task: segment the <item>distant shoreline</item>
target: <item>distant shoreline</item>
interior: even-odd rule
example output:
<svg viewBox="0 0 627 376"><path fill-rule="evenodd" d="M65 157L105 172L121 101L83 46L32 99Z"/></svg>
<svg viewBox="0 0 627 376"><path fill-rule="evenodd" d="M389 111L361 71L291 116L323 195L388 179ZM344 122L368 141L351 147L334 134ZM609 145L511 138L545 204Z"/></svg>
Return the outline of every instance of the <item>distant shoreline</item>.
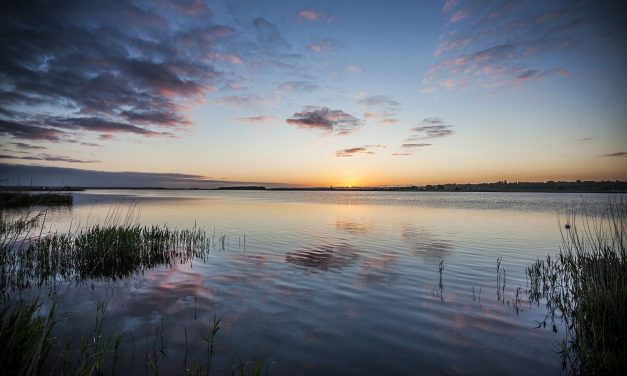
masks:
<svg viewBox="0 0 627 376"><path fill-rule="evenodd" d="M418 186L414 185L410 186L355 187L269 187L254 185L225 186L213 188L179 187L154 187L149 186L135 187L128 187L118 186L114 187L96 186L1 186L0 191L21 191L70 192L101 189L116 190L161 190L184 191L190 190L207 191L227 191L231 190L244 191L288 191L351 192L482 192L486 193L493 192L566 193L627 193L627 181L578 181L572 182L558 181L536 182L514 182L500 181L493 183L458 184L457 183Z"/></svg>

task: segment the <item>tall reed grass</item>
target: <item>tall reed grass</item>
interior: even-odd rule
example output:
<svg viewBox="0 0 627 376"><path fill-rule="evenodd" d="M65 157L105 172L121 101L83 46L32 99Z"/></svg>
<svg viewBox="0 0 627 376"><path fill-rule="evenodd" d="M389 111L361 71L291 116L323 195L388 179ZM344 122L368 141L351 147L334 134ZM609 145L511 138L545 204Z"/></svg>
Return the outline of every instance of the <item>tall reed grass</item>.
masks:
<svg viewBox="0 0 627 376"><path fill-rule="evenodd" d="M545 326L548 322L556 332L561 320L566 329L561 352L564 369L573 374L627 374L627 255L625 247L627 240L627 202L621 199L612 201L602 209L593 209L584 204L571 210L560 227L562 232L562 246L557 256L539 260L527 269L530 284L529 295L532 301L545 303L549 314L540 325Z"/></svg>

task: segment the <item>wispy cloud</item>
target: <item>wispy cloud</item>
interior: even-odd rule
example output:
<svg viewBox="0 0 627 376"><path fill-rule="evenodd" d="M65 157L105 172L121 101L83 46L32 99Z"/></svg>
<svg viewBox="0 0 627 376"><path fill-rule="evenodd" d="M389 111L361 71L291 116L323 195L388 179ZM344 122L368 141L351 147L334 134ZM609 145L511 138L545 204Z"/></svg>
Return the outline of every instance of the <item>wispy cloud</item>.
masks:
<svg viewBox="0 0 627 376"><path fill-rule="evenodd" d="M364 113L364 119L371 119L382 125L391 125L399 123L399 121L396 117L399 109L400 103L386 95L375 95L362 98L357 103L362 106L375 109L374 111L368 111Z"/></svg>
<svg viewBox="0 0 627 376"><path fill-rule="evenodd" d="M411 130L418 133L420 135L413 139L428 139L439 138L449 136L453 134L452 125L447 124L440 118L425 118L420 124L420 126L412 128Z"/></svg>
<svg viewBox="0 0 627 376"><path fill-rule="evenodd" d="M18 160L41 161L67 162L74 163L95 163L100 161L94 160L82 160L64 156L52 155L43 153L45 154L33 155L22 156L6 155L0 155L0 159L13 159Z"/></svg>
<svg viewBox="0 0 627 376"><path fill-rule="evenodd" d="M295 125L301 128L312 129L318 129L335 133L341 135L351 133L360 127L361 123L359 119L341 110L332 110L326 107L310 106L306 106L304 110L300 112L296 112L291 118L286 119L287 124Z"/></svg>
<svg viewBox="0 0 627 376"><path fill-rule="evenodd" d="M47 149L47 148L43 146L35 145L19 142L14 142L10 144L19 149L38 150L43 150Z"/></svg>
<svg viewBox="0 0 627 376"><path fill-rule="evenodd" d="M340 150L336 152L336 157L352 157L357 154L367 154L371 155L375 154L373 149L382 148L386 148L386 145L376 144L374 145L364 145L364 146L345 149Z"/></svg>
<svg viewBox="0 0 627 376"><path fill-rule="evenodd" d="M330 38L322 38L324 39L315 40L306 46L306 49L312 52L320 53L321 52L338 49L340 45L336 39Z"/></svg>
<svg viewBox="0 0 627 376"><path fill-rule="evenodd" d="M298 18L302 20L311 21L319 21L330 22L334 20L334 17L319 11L312 9L304 9L298 13Z"/></svg>
<svg viewBox="0 0 627 376"><path fill-rule="evenodd" d="M307 81L287 81L279 85L277 89L281 91L288 91L309 92L319 90L320 88L319 86Z"/></svg>
<svg viewBox="0 0 627 376"><path fill-rule="evenodd" d="M263 106L272 105L276 103L278 99L274 97L263 97L259 95L253 94L246 94L244 95L235 95L218 98L214 100L214 104L225 105L230 106L238 108L254 106Z"/></svg>
<svg viewBox="0 0 627 376"><path fill-rule="evenodd" d="M262 125L266 125L272 123L278 123L279 119L273 116L259 115L258 116L246 117L240 117L233 119L237 121L248 123Z"/></svg>
<svg viewBox="0 0 627 376"><path fill-rule="evenodd" d="M617 7L599 7L593 2L582 1L576 2L558 0L541 4L531 1L521 1L471 0L463 1L449 0L443 5L443 15L447 22L434 53L438 60L423 75L422 93L473 88L485 89L506 88L551 78L567 77L571 74L565 66L544 67L538 64L538 57L552 57L582 43L593 43L606 37L619 27L620 17L616 16ZM592 25L598 25L601 30L594 29ZM596 17L598 22L591 21Z"/></svg>
<svg viewBox="0 0 627 376"><path fill-rule="evenodd" d="M613 153L609 153L600 155L599 157L625 157L627 156L627 152L615 152Z"/></svg>
<svg viewBox="0 0 627 376"><path fill-rule="evenodd" d="M347 65L346 68L346 72L349 74L356 74L364 72L362 71L364 70L360 67L355 65Z"/></svg>
<svg viewBox="0 0 627 376"><path fill-rule="evenodd" d="M368 111L363 114L364 119L376 121L378 124L387 125L391 125L398 124L400 121L396 117L396 112L384 110L385 111Z"/></svg>
<svg viewBox="0 0 627 376"><path fill-rule="evenodd" d="M282 35L277 26L263 17L258 17L253 20L253 25L256 30L257 35L256 37L258 42L268 45L277 46L289 47L289 44Z"/></svg>
<svg viewBox="0 0 627 376"><path fill-rule="evenodd" d="M401 145L402 148L407 149L411 149L427 147L433 145L429 143L405 143Z"/></svg>
<svg viewBox="0 0 627 376"><path fill-rule="evenodd" d="M31 125L20 122L9 121L0 119L0 134L26 140L37 140L57 142L62 140L65 132L55 129Z"/></svg>
<svg viewBox="0 0 627 376"><path fill-rule="evenodd" d="M359 100L358 103L365 106L399 106L400 103L392 99L386 95L376 95L374 96L370 96Z"/></svg>

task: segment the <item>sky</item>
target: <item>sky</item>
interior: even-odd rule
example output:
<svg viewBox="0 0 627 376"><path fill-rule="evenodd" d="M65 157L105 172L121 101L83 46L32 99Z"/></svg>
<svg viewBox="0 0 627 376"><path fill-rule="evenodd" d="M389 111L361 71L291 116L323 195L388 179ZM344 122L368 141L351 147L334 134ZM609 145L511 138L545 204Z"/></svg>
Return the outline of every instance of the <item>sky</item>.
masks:
<svg viewBox="0 0 627 376"><path fill-rule="evenodd" d="M89 185L97 173L132 172L136 184L170 183L251 182L313 186L356 186L515 181L627 179L627 16L619 1L530 1L457 0L435 1L211 1L195 0L173 1L6 1L1 3L0 49L0 184L32 181L36 184L60 184L61 171L71 171L79 185Z"/></svg>

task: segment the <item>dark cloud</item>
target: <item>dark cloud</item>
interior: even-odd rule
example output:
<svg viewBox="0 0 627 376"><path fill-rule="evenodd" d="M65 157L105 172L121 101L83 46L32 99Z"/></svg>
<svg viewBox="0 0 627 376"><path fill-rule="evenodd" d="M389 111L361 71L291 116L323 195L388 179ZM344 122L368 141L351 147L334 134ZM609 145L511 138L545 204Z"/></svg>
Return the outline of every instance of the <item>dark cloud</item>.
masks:
<svg viewBox="0 0 627 376"><path fill-rule="evenodd" d="M375 144L377 145L366 145L359 147L350 148L337 151L336 154L337 157L351 157L357 154L369 154L371 155L376 153L371 149L380 148L385 148L385 145Z"/></svg>
<svg viewBox="0 0 627 376"><path fill-rule="evenodd" d="M613 153L609 153L600 155L600 157L623 157L627 156L627 152L615 152Z"/></svg>
<svg viewBox="0 0 627 376"><path fill-rule="evenodd" d="M25 143L18 142L14 142L10 144L20 149L38 150L42 150L47 149L47 148L43 146L33 145Z"/></svg>
<svg viewBox="0 0 627 376"><path fill-rule="evenodd" d="M564 77L570 75L566 67L554 67L550 69L542 69L536 65L539 58L553 57L569 49L586 44L594 46L610 39L623 44L625 35L621 7L618 2L604 2L556 0L551 2L479 0L455 1L446 1L442 12L447 22L434 54L439 59L423 76L423 92L432 92L443 89L452 90L476 87L489 89L517 85L553 77Z"/></svg>
<svg viewBox="0 0 627 376"><path fill-rule="evenodd" d="M163 132L157 132L130 124L111 121L96 117L79 117L69 118L57 117L48 120L47 124L53 127L69 129L80 129L94 132L117 133L132 133L145 136L171 136L171 133Z"/></svg>
<svg viewBox="0 0 627 376"><path fill-rule="evenodd" d="M280 185L275 183L233 181L221 180L200 175L173 173L116 172L45 166L35 166L0 163L0 176L14 182L21 181L28 181L32 178L34 185L56 186L61 185L92 187L153 187L176 188L214 188L222 186L245 185L262 185L270 187ZM284 184L280 186L290 186Z"/></svg>
<svg viewBox="0 0 627 376"><path fill-rule="evenodd" d="M292 118L285 119L287 123L303 128L316 129L324 130L338 134L347 134L353 132L362 125L359 119L341 110L332 110L326 107L308 106L303 111L295 113Z"/></svg>
<svg viewBox="0 0 627 376"><path fill-rule="evenodd" d="M429 143L404 143L400 146L403 148L407 149L420 148L425 147L433 145Z"/></svg>
<svg viewBox="0 0 627 376"><path fill-rule="evenodd" d="M419 133L421 135L409 137L411 140L424 139L428 139L439 138L449 136L453 134L452 125L447 124L440 118L427 118L420 122L421 126L412 128L412 131Z"/></svg>
<svg viewBox="0 0 627 376"><path fill-rule="evenodd" d="M82 136L78 131L71 137L63 133L62 129L123 133L145 136L168 136L190 124L185 111L203 99L205 94L229 82L223 68L244 62L238 53L243 42L233 41L234 29L227 25L220 25L210 21L211 11L202 0L164 1L157 2L124 0L112 2L59 0L54 2L36 1L2 2L0 9L3 18L0 31L0 134L20 139L64 142ZM280 38L275 26L262 18L254 21L260 42L273 42ZM167 132L155 128L169 128Z"/></svg>
<svg viewBox="0 0 627 376"><path fill-rule="evenodd" d="M66 133L55 129L30 125L23 123L16 122L0 119L0 134L7 136L11 136L15 138L30 140L37 140L59 142Z"/></svg>
<svg viewBox="0 0 627 376"><path fill-rule="evenodd" d="M362 99L357 102L360 104L366 106L387 106L392 107L401 105L400 103L392 99L388 96L384 95L377 95L375 96L370 96Z"/></svg>
<svg viewBox="0 0 627 376"><path fill-rule="evenodd" d="M52 161L59 162L82 163L94 163L100 161L92 160L82 160L64 156L49 155L44 153L45 154L21 156L5 155L0 155L0 159L14 159L18 160L39 161Z"/></svg>

